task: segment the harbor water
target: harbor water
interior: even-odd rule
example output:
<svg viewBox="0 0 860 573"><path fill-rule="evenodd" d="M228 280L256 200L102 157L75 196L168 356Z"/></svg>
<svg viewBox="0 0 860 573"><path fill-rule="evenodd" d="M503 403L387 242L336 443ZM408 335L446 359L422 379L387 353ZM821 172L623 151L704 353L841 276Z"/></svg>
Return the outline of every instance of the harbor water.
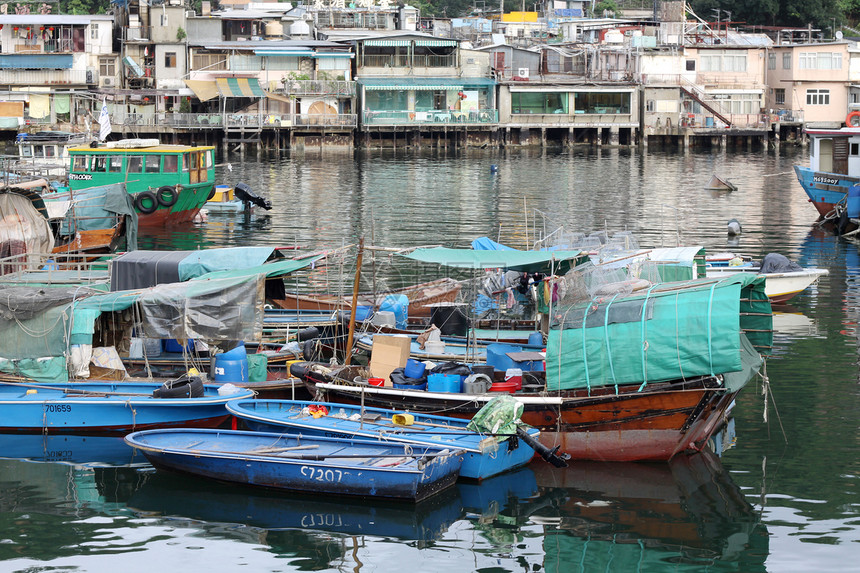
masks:
<svg viewBox="0 0 860 573"><path fill-rule="evenodd" d="M632 231L644 247L699 244L712 252L730 250L756 257L776 251L804 265L829 269L819 283L776 310L774 351L766 364L766 382L758 378L739 395L730 424L715 445L722 455L702 453L659 464L574 463L564 471L539 462L479 484L463 483L418 505L284 494L156 473L118 438L0 435L0 571L439 571L657 572L668 571L846 571L860 558L860 370L860 244L836 238L813 225L816 214L796 180L791 166L806 161L804 149L785 146L778 150L730 151L679 151L612 149L536 150L380 151L351 154L233 155L223 157L219 183L246 183L273 202L273 210L250 215L217 214L187 229L144 230L140 248L186 249L246 245L300 246L309 251L355 244L362 236L368 244L396 247L427 245L463 246L484 235L516 248L530 247L538 236L563 225L570 230ZM361 287L410 282L391 255L376 253ZM305 287L325 288L352 282L353 263L346 261L312 275ZM704 189L714 172L738 185L735 192L712 192ZM736 217L744 230L734 241L726 235L726 223Z"/></svg>

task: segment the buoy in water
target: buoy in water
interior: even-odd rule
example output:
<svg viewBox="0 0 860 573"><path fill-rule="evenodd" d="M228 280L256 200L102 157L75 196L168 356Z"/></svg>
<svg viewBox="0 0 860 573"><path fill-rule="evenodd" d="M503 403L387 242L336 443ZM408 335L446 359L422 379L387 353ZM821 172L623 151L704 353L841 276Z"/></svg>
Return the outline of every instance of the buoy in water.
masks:
<svg viewBox="0 0 860 573"><path fill-rule="evenodd" d="M730 219L727 224L727 231L728 235L733 236L740 234L742 232L742 228L740 224L737 219Z"/></svg>
<svg viewBox="0 0 860 573"><path fill-rule="evenodd" d="M498 169L498 166L496 165L491 165L490 168L490 172L493 173L497 173Z"/></svg>

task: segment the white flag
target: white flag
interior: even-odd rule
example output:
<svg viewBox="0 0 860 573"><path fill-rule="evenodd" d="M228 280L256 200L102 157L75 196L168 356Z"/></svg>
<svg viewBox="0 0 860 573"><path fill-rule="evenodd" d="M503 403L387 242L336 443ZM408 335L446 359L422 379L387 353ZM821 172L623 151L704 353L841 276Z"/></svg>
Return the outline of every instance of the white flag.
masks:
<svg viewBox="0 0 860 573"><path fill-rule="evenodd" d="M106 105L106 98L103 98L103 103L98 120L100 125L99 138L100 141L104 141L108 135L112 132L110 117Z"/></svg>

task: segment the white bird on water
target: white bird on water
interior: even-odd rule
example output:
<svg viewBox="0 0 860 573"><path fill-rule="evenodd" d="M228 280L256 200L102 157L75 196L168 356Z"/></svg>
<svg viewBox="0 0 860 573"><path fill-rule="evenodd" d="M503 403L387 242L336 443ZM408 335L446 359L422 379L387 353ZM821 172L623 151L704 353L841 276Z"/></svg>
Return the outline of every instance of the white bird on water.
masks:
<svg viewBox="0 0 860 573"><path fill-rule="evenodd" d="M227 168L228 172L232 172L233 171L232 164L228 162L227 164Z"/></svg>

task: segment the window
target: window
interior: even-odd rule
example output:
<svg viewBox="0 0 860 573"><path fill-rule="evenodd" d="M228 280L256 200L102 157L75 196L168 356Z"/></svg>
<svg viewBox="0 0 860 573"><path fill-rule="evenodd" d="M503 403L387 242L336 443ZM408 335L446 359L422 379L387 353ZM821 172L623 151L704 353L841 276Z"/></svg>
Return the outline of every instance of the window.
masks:
<svg viewBox="0 0 860 573"><path fill-rule="evenodd" d="M511 112L514 114L539 114L568 113L568 94L563 93L538 92L534 93L516 92L511 94Z"/></svg>
<svg viewBox="0 0 860 573"><path fill-rule="evenodd" d="M783 55L783 69L791 69L791 63L792 59L791 56L791 52L784 52Z"/></svg>
<svg viewBox="0 0 860 573"><path fill-rule="evenodd" d="M209 168L213 168L214 166L214 151L212 150L208 150L210 151L205 152L206 160L206 167Z"/></svg>
<svg viewBox="0 0 860 573"><path fill-rule="evenodd" d="M166 52L165 57L164 64L166 68L175 68L177 64L176 52Z"/></svg>
<svg viewBox="0 0 860 573"><path fill-rule="evenodd" d="M91 24L90 27L90 34L91 40L98 40L99 38L99 28L98 24Z"/></svg>
<svg viewBox="0 0 860 573"><path fill-rule="evenodd" d="M831 70L842 69L842 53L818 52L801 52L799 55L799 69L806 69Z"/></svg>
<svg viewBox="0 0 860 573"><path fill-rule="evenodd" d="M20 148L20 155L23 157L32 157L33 155L33 146L29 145L21 145Z"/></svg>
<svg viewBox="0 0 860 573"><path fill-rule="evenodd" d="M147 155L145 158L145 173L159 173L160 169L161 155Z"/></svg>
<svg viewBox="0 0 860 573"><path fill-rule="evenodd" d="M116 76L116 60L113 58L101 57L103 58L99 58L99 71L101 76L112 77Z"/></svg>
<svg viewBox="0 0 860 573"><path fill-rule="evenodd" d="M178 173L178 155L164 155L164 160L163 173Z"/></svg>
<svg viewBox="0 0 860 573"><path fill-rule="evenodd" d="M775 70L776 68L776 54L770 53L768 56L768 69L771 70Z"/></svg>
<svg viewBox="0 0 860 573"><path fill-rule="evenodd" d="M143 164L143 156L129 156L127 160L127 173L141 173Z"/></svg>
<svg viewBox="0 0 860 573"><path fill-rule="evenodd" d="M829 89L808 89L806 92L806 101L807 105L829 105L830 101L829 93Z"/></svg>
<svg viewBox="0 0 860 573"><path fill-rule="evenodd" d="M646 111L649 112L654 112L655 110L655 101L653 100L647 100L646 103Z"/></svg>
<svg viewBox="0 0 860 573"><path fill-rule="evenodd" d="M702 53L701 58L701 71L706 72L745 72L747 68L747 58L746 53L742 51L720 50Z"/></svg>
<svg viewBox="0 0 860 573"><path fill-rule="evenodd" d="M860 143L851 143L850 146L850 155L852 156L856 156L860 155Z"/></svg>
<svg viewBox="0 0 860 573"><path fill-rule="evenodd" d="M110 156L108 162L108 172L114 173L118 173L122 172L122 165L123 157L120 155L116 155L114 156Z"/></svg>
<svg viewBox="0 0 860 573"><path fill-rule="evenodd" d="M695 71L696 67L696 61L694 60L686 60L686 71Z"/></svg>
<svg viewBox="0 0 860 573"><path fill-rule="evenodd" d="M107 168L107 161L108 157L104 155L96 155L93 160L92 167L92 172L106 172Z"/></svg>
<svg viewBox="0 0 860 573"><path fill-rule="evenodd" d="M190 170L191 160L191 155L190 153L186 153L184 154L183 155L183 166L182 170L186 172Z"/></svg>
<svg viewBox="0 0 860 573"><path fill-rule="evenodd" d="M87 163L88 156L84 155L78 155L73 157L72 167L72 171L77 172L83 172L87 171Z"/></svg>
<svg viewBox="0 0 860 573"><path fill-rule="evenodd" d="M574 113L599 114L630 114L630 93L606 92L579 92L574 94ZM656 109L659 113L660 108Z"/></svg>
<svg viewBox="0 0 860 573"><path fill-rule="evenodd" d="M775 105L785 105L785 88L776 88L774 91Z"/></svg>

